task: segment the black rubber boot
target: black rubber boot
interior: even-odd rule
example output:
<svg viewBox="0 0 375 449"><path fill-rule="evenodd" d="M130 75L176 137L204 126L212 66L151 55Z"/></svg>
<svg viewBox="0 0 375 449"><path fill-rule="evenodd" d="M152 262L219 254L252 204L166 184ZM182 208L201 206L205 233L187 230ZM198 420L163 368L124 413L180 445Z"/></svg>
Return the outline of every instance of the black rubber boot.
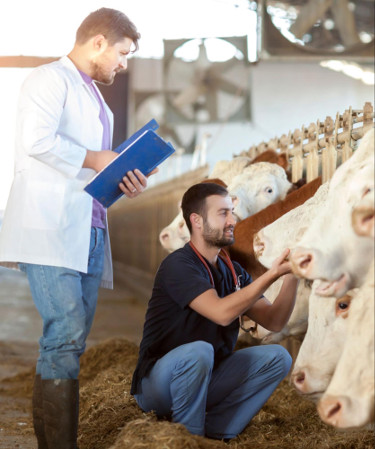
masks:
<svg viewBox="0 0 375 449"><path fill-rule="evenodd" d="M42 389L44 416L44 426L47 443L49 449L77 449L78 415L79 417L79 383L77 379L53 379L49 380L42 380Z"/></svg>
<svg viewBox="0 0 375 449"><path fill-rule="evenodd" d="M38 444L38 449L48 449L47 440L46 442L44 427L43 407L42 390L42 383L40 375L36 375L34 381L33 394L32 399L33 421L34 429Z"/></svg>

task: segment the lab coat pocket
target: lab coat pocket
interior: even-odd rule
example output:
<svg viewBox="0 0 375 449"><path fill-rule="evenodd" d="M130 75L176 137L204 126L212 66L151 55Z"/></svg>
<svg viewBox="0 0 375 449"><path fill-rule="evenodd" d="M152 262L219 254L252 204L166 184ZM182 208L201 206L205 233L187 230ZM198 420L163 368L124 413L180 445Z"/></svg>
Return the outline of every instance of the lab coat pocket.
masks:
<svg viewBox="0 0 375 449"><path fill-rule="evenodd" d="M56 230L60 227L63 216L65 190L65 186L60 184L56 184L34 181L28 183L28 187L25 198L25 203L23 221L23 227L43 230Z"/></svg>

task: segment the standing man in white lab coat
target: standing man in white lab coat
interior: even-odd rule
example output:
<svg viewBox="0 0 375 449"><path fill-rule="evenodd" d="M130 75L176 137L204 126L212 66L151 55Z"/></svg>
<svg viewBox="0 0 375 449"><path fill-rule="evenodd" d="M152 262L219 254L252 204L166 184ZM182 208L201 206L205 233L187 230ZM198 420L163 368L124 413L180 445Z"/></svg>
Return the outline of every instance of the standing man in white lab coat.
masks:
<svg viewBox="0 0 375 449"><path fill-rule="evenodd" d="M57 61L36 68L24 82L19 98L16 134L15 174L0 234L0 261L16 264L27 274L33 299L43 321L43 335L40 339L40 355L37 362L33 398L33 420L39 449L76 449L77 443L79 384L78 386L79 359L85 349L85 343L94 318L99 286L112 288L112 269L106 210L83 190L88 181L118 155L111 150L112 142L113 116L94 82L111 85L117 72L127 68L127 55L137 49L140 36L134 24L122 12L102 7L85 18L77 31L75 45L71 52ZM147 178L139 171L125 173L120 188L128 198L134 198L147 187Z"/></svg>

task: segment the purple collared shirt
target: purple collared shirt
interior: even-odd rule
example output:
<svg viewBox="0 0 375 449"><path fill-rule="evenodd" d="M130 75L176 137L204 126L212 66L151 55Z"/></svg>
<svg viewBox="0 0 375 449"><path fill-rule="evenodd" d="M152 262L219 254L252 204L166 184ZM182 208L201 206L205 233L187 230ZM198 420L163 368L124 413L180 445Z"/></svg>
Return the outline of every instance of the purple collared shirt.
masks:
<svg viewBox="0 0 375 449"><path fill-rule="evenodd" d="M104 106L103 102L94 83L92 78L83 72L79 71L83 80L94 94L100 106L100 112L99 117L103 127L102 143L101 148L103 150L110 150L110 125L108 117L106 112ZM93 199L92 218L92 227L105 228L106 214L106 209L95 199Z"/></svg>

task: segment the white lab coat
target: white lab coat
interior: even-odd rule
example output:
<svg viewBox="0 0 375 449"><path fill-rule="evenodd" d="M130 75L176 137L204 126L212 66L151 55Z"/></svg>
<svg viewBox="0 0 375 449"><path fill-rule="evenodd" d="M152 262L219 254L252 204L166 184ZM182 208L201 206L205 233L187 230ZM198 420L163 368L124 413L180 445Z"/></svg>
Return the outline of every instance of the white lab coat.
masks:
<svg viewBox="0 0 375 449"><path fill-rule="evenodd" d="M99 118L100 107L96 99L69 58L65 56L58 61L36 68L29 76L23 84L19 101L16 134L15 173L0 232L0 262L21 262L65 267L87 273L92 211L92 197L82 189L95 174L94 170L82 168L87 149L97 151L101 149L103 127ZM109 236L106 231L104 269L101 286L112 288L112 267ZM111 137L113 128L113 114L106 105L111 128Z"/></svg>

